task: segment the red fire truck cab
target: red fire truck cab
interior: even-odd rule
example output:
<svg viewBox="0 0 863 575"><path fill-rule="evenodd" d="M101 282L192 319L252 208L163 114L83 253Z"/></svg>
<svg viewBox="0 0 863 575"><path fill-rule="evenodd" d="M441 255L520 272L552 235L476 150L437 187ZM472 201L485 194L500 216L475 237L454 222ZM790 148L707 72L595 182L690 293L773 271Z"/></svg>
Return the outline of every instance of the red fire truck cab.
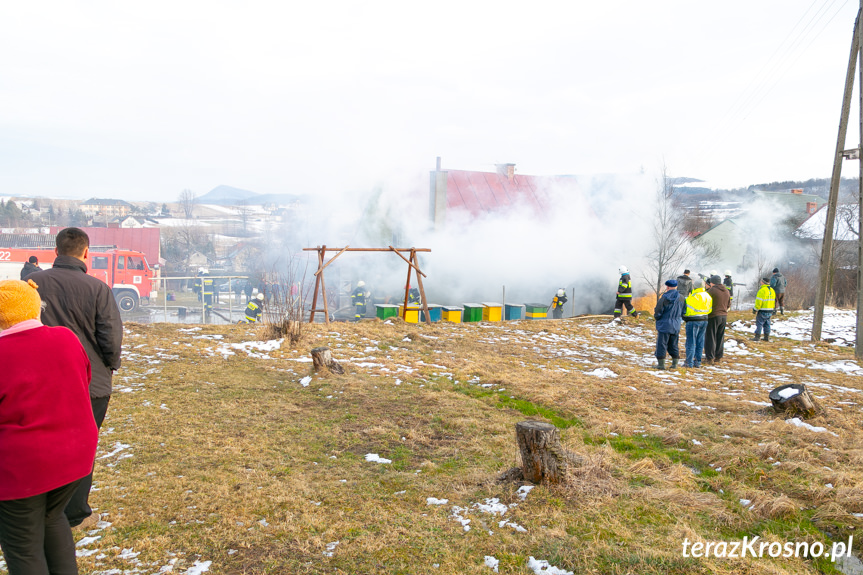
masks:
<svg viewBox="0 0 863 575"><path fill-rule="evenodd" d="M91 249L85 261L88 269L88 274L101 280L111 287L120 310L126 312L137 310L142 298L154 299L157 295L155 272L148 264L143 253L129 250L117 249L95 250ZM41 269L50 269L55 258L55 251L50 248L0 248L0 279L20 279L20 273L24 264L32 256L37 256Z"/></svg>

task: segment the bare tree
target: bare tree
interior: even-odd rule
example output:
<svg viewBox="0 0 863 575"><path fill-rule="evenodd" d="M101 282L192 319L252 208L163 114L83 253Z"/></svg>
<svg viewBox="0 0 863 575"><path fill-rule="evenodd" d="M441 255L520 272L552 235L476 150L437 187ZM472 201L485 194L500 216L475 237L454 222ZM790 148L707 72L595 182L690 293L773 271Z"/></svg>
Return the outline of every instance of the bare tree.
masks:
<svg viewBox="0 0 863 575"><path fill-rule="evenodd" d="M251 218L252 210L248 204L247 200L243 199L239 203L236 208L237 212L240 217L242 224L242 233L243 237L248 237L248 223L250 216Z"/></svg>
<svg viewBox="0 0 863 575"><path fill-rule="evenodd" d="M179 202L183 210L186 219L191 219L193 216L193 212L197 202L197 196L191 189L184 189L179 196Z"/></svg>
<svg viewBox="0 0 863 575"><path fill-rule="evenodd" d="M664 279L679 270L684 263L692 259L694 255L694 249L686 232L686 212L675 202L673 183L667 172L667 168L664 164L661 169L660 178L657 183L655 211L652 232L653 246L647 255L648 259L645 271L642 275L648 285L653 285L655 294L660 294Z"/></svg>
<svg viewBox="0 0 863 575"><path fill-rule="evenodd" d="M187 224L163 229L161 235L161 245L162 253L172 270L177 271L185 271L189 265L189 257L195 252L210 253L212 249L212 244L207 236L200 227Z"/></svg>

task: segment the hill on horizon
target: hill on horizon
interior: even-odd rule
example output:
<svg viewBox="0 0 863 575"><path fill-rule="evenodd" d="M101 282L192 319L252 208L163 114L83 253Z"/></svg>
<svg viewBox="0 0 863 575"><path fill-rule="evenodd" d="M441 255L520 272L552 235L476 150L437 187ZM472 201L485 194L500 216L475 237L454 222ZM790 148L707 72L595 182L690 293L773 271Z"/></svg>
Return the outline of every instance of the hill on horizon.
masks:
<svg viewBox="0 0 863 575"><path fill-rule="evenodd" d="M201 204L208 204L228 206L244 204L289 204L303 199L303 196L291 194L260 194L250 191L225 185L221 185L214 188L205 194L197 198L197 202Z"/></svg>

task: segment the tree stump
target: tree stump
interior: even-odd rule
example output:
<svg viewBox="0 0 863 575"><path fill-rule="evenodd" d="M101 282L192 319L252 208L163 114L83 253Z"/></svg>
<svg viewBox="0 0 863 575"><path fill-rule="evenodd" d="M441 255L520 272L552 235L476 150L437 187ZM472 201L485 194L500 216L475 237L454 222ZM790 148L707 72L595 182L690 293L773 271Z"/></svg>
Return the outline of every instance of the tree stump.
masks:
<svg viewBox="0 0 863 575"><path fill-rule="evenodd" d="M776 388L768 394L774 409L777 413L784 412L794 415L799 415L804 418L813 417L818 411L818 406L811 394L802 384L788 384Z"/></svg>
<svg viewBox="0 0 863 575"><path fill-rule="evenodd" d="M329 370L330 372L338 374L344 374L345 370L337 361L333 359L330 349L327 347L319 347L311 350L311 353L313 361L314 371L319 371L325 368Z"/></svg>
<svg viewBox="0 0 863 575"><path fill-rule="evenodd" d="M568 467L569 459L560 443L560 432L553 424L536 421L524 421L516 424L517 439L523 465L523 474L525 479L537 484L546 482L554 484L563 482Z"/></svg>

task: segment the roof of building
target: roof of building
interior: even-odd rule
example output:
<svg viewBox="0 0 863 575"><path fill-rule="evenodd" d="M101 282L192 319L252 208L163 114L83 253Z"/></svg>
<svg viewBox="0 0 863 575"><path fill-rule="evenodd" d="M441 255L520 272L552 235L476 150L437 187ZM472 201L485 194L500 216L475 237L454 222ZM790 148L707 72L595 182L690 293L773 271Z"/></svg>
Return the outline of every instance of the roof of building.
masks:
<svg viewBox="0 0 863 575"><path fill-rule="evenodd" d="M695 236L695 238L700 238L712 232L721 226L729 227L727 225L732 225L736 228L740 227L738 223L732 218L727 218L719 222L714 225L707 230Z"/></svg>
<svg viewBox="0 0 863 575"><path fill-rule="evenodd" d="M133 206L131 204L123 200L111 199L105 199L91 198L79 204L82 206L122 206L131 208Z"/></svg>
<svg viewBox="0 0 863 575"><path fill-rule="evenodd" d="M838 204L834 225L834 240L841 241L857 241L855 230L858 220L858 204ZM795 230L794 235L802 239L823 240L827 217L826 204L808 218Z"/></svg>
<svg viewBox="0 0 863 575"><path fill-rule="evenodd" d="M515 174L510 178L506 174L460 170L447 170L447 209L463 208L475 216L496 211L517 205L527 205L538 211L543 211L549 207L549 196L543 190L539 177Z"/></svg>
<svg viewBox="0 0 863 575"><path fill-rule="evenodd" d="M152 265L160 261L160 228L122 228L82 227L81 229L89 235L91 245L100 245L105 246L112 245L124 249L143 252L149 264ZM56 235L63 227L51 227L51 234Z"/></svg>
<svg viewBox="0 0 863 575"><path fill-rule="evenodd" d="M1 242L4 247L8 247L27 248L31 247L46 248L54 248L56 244L54 234L32 233L3 233Z"/></svg>
<svg viewBox="0 0 863 575"><path fill-rule="evenodd" d="M808 212L807 208L809 203L814 203L819 207L827 202L825 199L816 195L800 193L795 193L791 191L785 191L775 192L755 190L754 194L763 198L778 202L790 208L795 211L806 213Z"/></svg>
<svg viewBox="0 0 863 575"><path fill-rule="evenodd" d="M463 170L442 170L446 175L446 210L463 211L474 217L486 214L514 209L528 209L538 215L552 209L552 197L550 190L555 187L578 190L577 178L573 176L538 176L515 174L515 164L500 164L496 172L486 172Z"/></svg>

